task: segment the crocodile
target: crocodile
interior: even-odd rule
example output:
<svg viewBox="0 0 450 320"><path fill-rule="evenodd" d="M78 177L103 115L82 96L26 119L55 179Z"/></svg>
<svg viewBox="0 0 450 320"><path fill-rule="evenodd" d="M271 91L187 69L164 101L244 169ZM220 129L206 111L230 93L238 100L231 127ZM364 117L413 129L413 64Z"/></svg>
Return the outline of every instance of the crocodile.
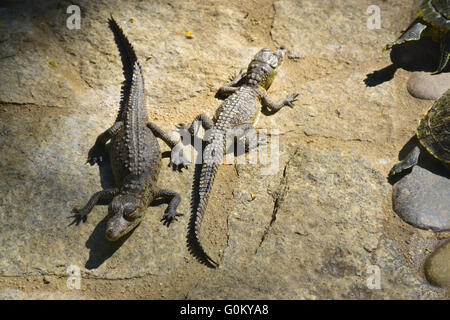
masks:
<svg viewBox="0 0 450 320"><path fill-rule="evenodd" d="M145 105L145 95L143 71L132 46L122 30L112 16L109 20L109 26L113 33L122 58L125 80L122 87L121 104L115 123L108 129L98 136L93 147L89 150L87 162L91 165L97 164L101 165L108 157L113 175L115 187L96 192L82 209L76 206L72 211L78 225L81 219L85 222L88 214L96 204L100 202L109 203L108 210L110 217L107 222L105 235L108 240L115 241L127 234L139 225L147 208L154 199L161 198L170 201L161 220L168 225L180 215L176 210L181 200L180 196L177 192L166 189L160 189L157 185L161 164L161 153L157 138L161 138L171 149L176 145L176 141L171 139L168 134L153 123L148 121ZM171 159L170 164L179 169L179 164L175 164ZM110 141L109 146L105 144Z"/></svg>
<svg viewBox="0 0 450 320"><path fill-rule="evenodd" d="M194 208L190 221L188 240L188 247L191 253L202 263L211 268L219 266L204 250L200 241L200 228L206 209L209 196L219 165L222 161L223 154L226 149L226 138L232 129L232 135L239 139L246 136L257 124L262 110L274 113L286 106L293 107L293 103L297 98L297 93L275 102L268 96L267 91L271 85L282 63L287 50L282 45L279 49L272 51L266 48L260 50L254 57L248 66L247 70L243 69L218 90L218 95L225 99L216 111L215 115L212 120L204 113L198 115L190 125L179 123L178 128L188 130L190 135L194 135L195 125L199 122L206 131L208 137L204 139L205 144L202 163L198 178L198 193L192 197L197 199L192 202L197 203L196 210ZM259 144L254 144L245 138L245 146L247 151ZM197 183L194 176L194 184Z"/></svg>

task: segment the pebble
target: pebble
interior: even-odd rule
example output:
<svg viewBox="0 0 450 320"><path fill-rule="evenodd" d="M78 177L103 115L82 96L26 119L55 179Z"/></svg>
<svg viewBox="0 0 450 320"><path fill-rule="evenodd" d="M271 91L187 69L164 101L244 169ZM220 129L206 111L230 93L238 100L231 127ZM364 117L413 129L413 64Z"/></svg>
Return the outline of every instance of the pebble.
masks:
<svg viewBox="0 0 450 320"><path fill-rule="evenodd" d="M450 240L449 240L437 249L429 256L425 262L424 267L425 275L427 279L431 284L439 286L445 288L450 288Z"/></svg>
<svg viewBox="0 0 450 320"><path fill-rule="evenodd" d="M433 173L419 166L415 166L410 173L406 175L395 184L393 188L393 207L395 212L405 221L418 228L425 229L431 229L437 231L444 231L450 229L450 179Z"/></svg>
<svg viewBox="0 0 450 320"><path fill-rule="evenodd" d="M443 73L435 75L426 72L418 71L412 73L407 83L407 89L410 94L415 97L420 99L429 100L434 100L439 98L446 90L450 88L450 73Z"/></svg>

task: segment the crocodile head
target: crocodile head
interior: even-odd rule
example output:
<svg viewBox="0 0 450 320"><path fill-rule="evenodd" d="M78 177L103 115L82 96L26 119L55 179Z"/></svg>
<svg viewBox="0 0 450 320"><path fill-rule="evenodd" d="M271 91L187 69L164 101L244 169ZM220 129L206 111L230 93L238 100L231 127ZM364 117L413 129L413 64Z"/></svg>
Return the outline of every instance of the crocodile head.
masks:
<svg viewBox="0 0 450 320"><path fill-rule="evenodd" d="M108 240L115 241L134 229L142 220L144 210L139 207L137 198L129 194L115 196L108 208L108 211L111 216L107 223L105 235Z"/></svg>
<svg viewBox="0 0 450 320"><path fill-rule="evenodd" d="M250 63L247 70L246 77L249 84L261 86L267 90L272 83L283 61L284 57L286 53L286 48L282 45L278 50L272 51L266 48L262 49L258 52Z"/></svg>

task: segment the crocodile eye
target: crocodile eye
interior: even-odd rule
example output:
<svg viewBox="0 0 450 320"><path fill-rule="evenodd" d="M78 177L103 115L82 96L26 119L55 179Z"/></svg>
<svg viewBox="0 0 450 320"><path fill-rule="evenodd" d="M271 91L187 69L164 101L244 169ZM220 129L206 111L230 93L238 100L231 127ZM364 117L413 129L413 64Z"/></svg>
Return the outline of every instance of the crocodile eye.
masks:
<svg viewBox="0 0 450 320"><path fill-rule="evenodd" d="M109 210L111 213L115 213L119 211L120 209L120 203L116 201L113 200L110 204L109 209Z"/></svg>
<svg viewBox="0 0 450 320"><path fill-rule="evenodd" d="M131 204L130 203L126 203L123 207L123 212L124 216L129 216L134 212L136 208Z"/></svg>
<svg viewBox="0 0 450 320"><path fill-rule="evenodd" d="M134 220L142 216L142 211L136 209L125 215L125 219L130 220Z"/></svg>

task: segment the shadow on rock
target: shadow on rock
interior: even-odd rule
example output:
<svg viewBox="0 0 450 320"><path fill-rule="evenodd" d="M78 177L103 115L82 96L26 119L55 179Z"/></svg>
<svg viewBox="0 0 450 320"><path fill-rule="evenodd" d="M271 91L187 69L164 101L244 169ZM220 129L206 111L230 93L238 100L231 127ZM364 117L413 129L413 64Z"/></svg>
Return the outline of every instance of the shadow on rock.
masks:
<svg viewBox="0 0 450 320"><path fill-rule="evenodd" d="M101 265L117 251L134 232L136 228L131 231L121 238L116 241L108 241L105 236L106 225L108 220L110 216L108 214L95 228L93 232L89 238L86 243L86 247L90 249L89 258L85 265L86 269L96 269Z"/></svg>
<svg viewBox="0 0 450 320"><path fill-rule="evenodd" d="M102 188L105 189L114 188L115 186L114 178L111 166L109 160L109 154L104 161L99 166L100 183Z"/></svg>
<svg viewBox="0 0 450 320"><path fill-rule="evenodd" d="M396 71L397 71L398 67L393 64L392 64L382 69L378 70L377 70L370 74L367 74L367 78L364 81L365 85L369 87L373 87L383 83L391 80L394 76Z"/></svg>
<svg viewBox="0 0 450 320"><path fill-rule="evenodd" d="M392 79L397 69L401 68L408 71L415 71L434 72L437 68L439 60L439 56L440 48L439 43L432 41L431 37L424 37L419 40L407 42L401 45L396 46L391 49L390 56L392 64L382 69L374 71L373 73L368 74L364 82L366 86L373 87L383 83Z"/></svg>
<svg viewBox="0 0 450 320"><path fill-rule="evenodd" d="M105 236L106 224L110 216L111 215L106 215L104 219L96 226L86 243L86 247L90 249L89 258L85 266L88 269L93 269L97 268L117 251L134 231L134 230L116 241L108 241ZM112 169L109 160L109 155L107 155L102 163L99 164L99 168L100 182L103 189L107 189L115 187L115 184ZM101 201L96 205L108 205L111 201ZM109 153L109 143L106 148Z"/></svg>

